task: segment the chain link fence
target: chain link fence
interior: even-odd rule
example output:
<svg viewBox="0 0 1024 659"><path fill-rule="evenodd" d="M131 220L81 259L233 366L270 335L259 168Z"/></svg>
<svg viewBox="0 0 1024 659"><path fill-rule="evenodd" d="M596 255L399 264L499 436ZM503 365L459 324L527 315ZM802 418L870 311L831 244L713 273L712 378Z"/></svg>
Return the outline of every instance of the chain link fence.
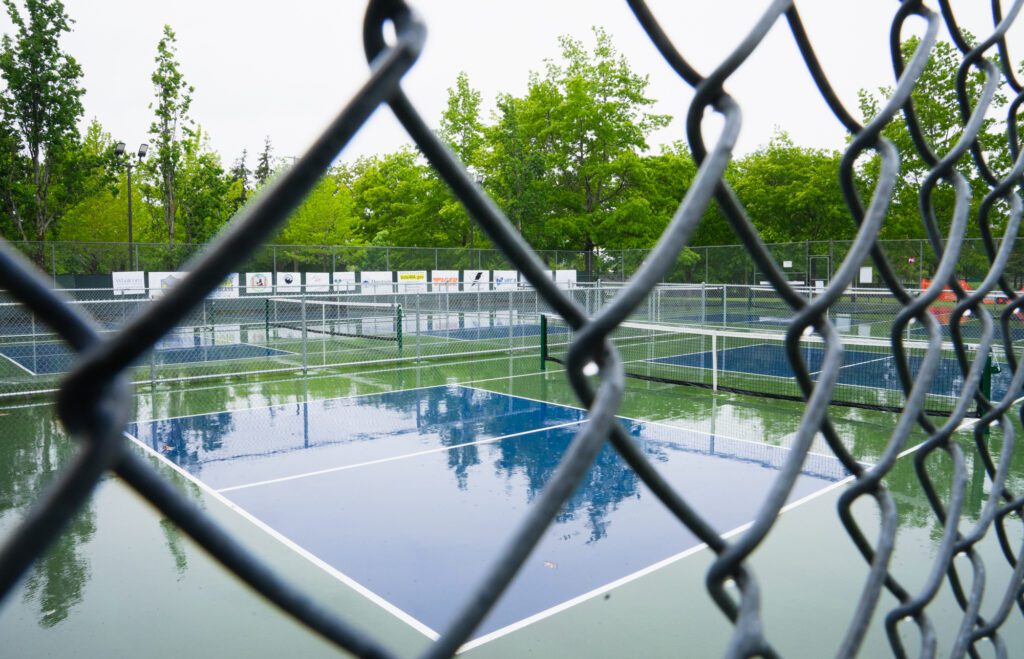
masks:
<svg viewBox="0 0 1024 659"><path fill-rule="evenodd" d="M1016 440L1010 417L1024 379L1008 326L1022 305L1011 265L1023 208L1019 194L1024 166L1018 146L1017 113L1023 99L1004 36L1024 0L1005 10L994 1L994 27L974 43L961 33L948 2L940 0L940 12L912 0L895 6L892 26L895 85L874 120L861 126L835 96L792 2L772 1L719 66L703 74L688 63L641 0L628 2L652 42L695 95L687 111L687 141L700 170L656 248L632 266L629 283L608 300L589 309L546 277L547 267L429 128L401 90L401 81L421 52L427 31L417 15L400 0L370 1L363 31L370 72L366 82L312 147L212 244L189 258L187 279L111 333L89 310L52 289L52 274L32 266L9 243L0 247L0 284L75 354L58 396L58 414L80 445L80 453L0 547L0 593L8 594L29 565L52 543L106 472L114 472L247 584L320 635L359 657L392 657L387 641L310 601L163 480L144 459L126 448L122 433L128 420L133 369L177 326L193 324L210 292L248 259L267 258L261 247L294 209L341 150L380 105L387 104L423 153L511 265L531 283L539 300L573 332L564 356L567 377L590 414L553 475L453 622L425 652L425 657L451 657L498 601L539 539L576 488L603 446L610 443L668 510L716 555L705 577L709 597L733 626L731 641L721 650L727 657L778 656L762 617L764 600L749 561L773 528L816 441L821 441L853 477L838 499L838 517L865 564L867 574L838 648L815 648L820 654L857 655L870 625L884 625L894 656L907 656L909 638L922 656L935 656L940 638L951 656L978 656L984 646L1010 656L999 629L1023 608L1024 547L1020 542L1021 492L1010 491L1008 472ZM784 347L799 390L807 405L780 469L751 524L740 533L723 539L699 510L664 482L615 417L624 395L624 364L612 336L628 317L651 302L650 292L684 262L679 256L710 203L717 203L740 242L734 273L750 272L754 285L763 281L788 308ZM725 89L731 76L777 24L786 24L825 103L852 136L838 172L857 239L830 254L827 279L812 285L810 258L798 273L799 252L765 246L737 196L723 180L739 132L740 108ZM871 467L859 463L833 429L828 403L839 384L844 355L838 306L855 303L851 290L867 262L892 300L888 335L905 401L885 449ZM979 99L960 94L961 133L948 151L936 154L923 135L910 95L944 25L963 57L963 70L978 73L986 81ZM884 482L918 431L928 436L913 455L918 485L940 530L922 583L904 584L891 569L900 503ZM895 252L877 241L900 171L900 152L880 131L901 115L912 131L914 148L930 169L919 189L926 243L918 243L919 272L907 272ZM1014 162L1002 171L992 170L978 144L984 116L1000 87L1012 99L1006 137ZM452 308L409 311L398 299L380 301L359 320L404 335L410 321L425 353L442 349L427 341L423 315L445 318ZM948 416L938 421L923 413L947 338L951 340L962 384ZM335 316L327 301L308 300L275 311L274 323L302 321L308 360L314 360L311 327L327 332L351 320ZM976 520L962 517L968 452L986 468L988 497ZM1011 378L1001 397L989 397L980 388L985 359L996 340L996 323ZM1011 577L987 583L989 568L975 547L995 534ZM944 235L928 201L940 181L956 194L957 202ZM945 582L960 609L958 625L936 624L932 604ZM872 190L857 188L854 163L864 154L877 158L880 170ZM498 298L492 302L509 316L489 328L509 331L505 348L515 344L516 302ZM950 464L949 494L940 495L924 467L938 459ZM814 333L824 355L813 376L800 351L800 339ZM962 273L968 229L981 236L984 258L971 262L972 275ZM925 353L913 367L904 337L913 320L922 330ZM904 23L916 20L921 43L905 62L899 50ZM720 114L723 127L715 142L707 143L700 124L705 111ZM974 444L953 441L954 434L974 407L982 413L972 427ZM862 526L852 508L873 503L879 514L877 529ZM967 167L987 188L980 205L971 206ZM968 318L979 327L970 351L958 328ZM906 288L926 273L930 284L917 291ZM993 291L1006 299L998 307L985 303ZM944 305L945 323L931 310Z"/></svg>
<svg viewBox="0 0 1024 659"><path fill-rule="evenodd" d="M265 245L239 268L244 272L351 272L401 270L441 270L504 269L510 266L502 251L490 249L354 246ZM202 249L203 245L142 243L20 242L12 243L64 288L110 288L112 271L179 271ZM768 282L741 244L710 246L691 246L664 275L664 283L755 284ZM599 249L589 261L586 252L566 250L539 250L537 254L550 270L572 269L579 272L579 282L621 282L633 276L650 253L648 249ZM835 240L766 245L790 282L811 286L816 282L828 283L850 249L852 241ZM935 268L935 255L926 239L878 240L902 286L917 289ZM983 280L988 262L985 241L979 237L964 240L956 268L958 277L973 284ZM1014 289L1024 288L1024 246L1014 242L1006 269L1006 277ZM884 289L884 284L875 277L871 283ZM869 257L861 267L873 266Z"/></svg>

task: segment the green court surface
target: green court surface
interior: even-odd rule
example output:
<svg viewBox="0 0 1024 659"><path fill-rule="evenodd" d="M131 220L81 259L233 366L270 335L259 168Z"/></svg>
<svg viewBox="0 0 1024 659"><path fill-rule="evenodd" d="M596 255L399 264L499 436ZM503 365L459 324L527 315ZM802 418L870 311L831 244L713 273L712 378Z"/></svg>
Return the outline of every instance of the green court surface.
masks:
<svg viewBox="0 0 1024 659"><path fill-rule="evenodd" d="M0 629L5 655L22 657L77 656L221 657L226 656L338 656L338 652L258 598L112 475L102 481L86 507L0 608ZM709 599L703 580L714 555L705 548L632 576L463 651L467 657L721 656L733 627ZM766 634L785 657L832 656L854 611L868 571L836 515L836 502L845 485L841 482L789 508L749 562L761 586ZM573 406L577 403L558 366L540 373L537 355L502 356L459 362L363 370L357 373L195 382L178 386L138 387L135 418L143 421L449 384L471 384L476 388L528 399ZM318 600L405 657L416 653L429 643L427 636L324 570L155 458L154 465L257 555ZM803 405L630 379L621 415L726 438L786 447L798 426ZM75 448L56 423L51 405L22 403L0 410L0 538L6 537ZM912 593L925 581L942 531L920 488L909 453L886 478L899 508L899 529L892 571ZM831 407L830 416L855 457L868 464L879 458L896 420L892 413ZM982 611L993 611L1010 571L991 532L978 547L986 566L987 594ZM961 613L946 581L928 612L938 631L941 655L960 623ZM989 485L980 464L965 450L970 478L963 527L969 528L985 501ZM886 594L876 612L861 657L889 655L882 619L896 601ZM934 455L927 467L941 495L947 497L952 467L947 459ZM1011 649L1024 643L1024 621L1012 612L1001 633ZM854 512L871 538L879 515L866 498ZM899 627L910 655L917 655L919 635L910 621ZM1024 488L1024 464L1014 464L1008 490ZM998 430L990 437L996 454L1002 438ZM359 542L340 529L340 542ZM959 431L958 441L971 441L970 431ZM1020 535L1019 525L1010 525L1009 533Z"/></svg>

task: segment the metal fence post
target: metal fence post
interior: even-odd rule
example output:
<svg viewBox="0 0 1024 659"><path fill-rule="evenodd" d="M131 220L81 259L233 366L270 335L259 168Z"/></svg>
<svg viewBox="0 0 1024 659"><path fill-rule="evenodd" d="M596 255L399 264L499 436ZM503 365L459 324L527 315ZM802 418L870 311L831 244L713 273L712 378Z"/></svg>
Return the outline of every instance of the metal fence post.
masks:
<svg viewBox="0 0 1024 659"><path fill-rule="evenodd" d="M417 362L419 362L421 357L421 341L420 343L421 329L420 302L421 295L417 293L414 294L415 302L415 357Z"/></svg>
<svg viewBox="0 0 1024 659"><path fill-rule="evenodd" d="M302 359L302 370L303 374L307 374L308 364L308 336L307 321L306 298L306 290L302 288L300 308L301 308L301 317L300 317L302 329L301 339L302 349L301 353Z"/></svg>

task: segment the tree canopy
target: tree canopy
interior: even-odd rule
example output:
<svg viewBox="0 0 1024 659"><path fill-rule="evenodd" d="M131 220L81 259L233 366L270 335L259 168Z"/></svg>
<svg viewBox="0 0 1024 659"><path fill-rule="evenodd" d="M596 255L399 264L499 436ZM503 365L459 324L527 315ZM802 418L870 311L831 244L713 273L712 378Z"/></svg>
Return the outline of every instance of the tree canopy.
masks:
<svg viewBox="0 0 1024 659"><path fill-rule="evenodd" d="M155 50L150 155L136 169L136 186L129 192L123 169L112 156L114 140L96 119L82 127L82 69L59 44L73 24L59 0L35 0L20 11L13 0L3 0L15 30L0 42L0 230L5 238L124 241L127 200L131 193L137 240L169 243L207 241L283 167L268 134L254 151L245 150L227 169L190 113L196 91L187 81L178 62L176 33L166 25ZM648 143L654 131L673 125L671 117L653 113L647 77L635 71L605 29L594 28L590 40L561 36L558 55L527 75L523 94L498 93L491 106L464 72L456 76L437 122L437 132L528 241L540 250L569 250L586 254L585 267L611 250L653 247L698 172L689 150L681 141L653 151ZM417 150L409 147L333 166L277 238L293 245L378 245L474 248L488 247L486 238ZM766 242L846 240L857 231L838 187L839 148L811 148L795 144L782 128L763 147L733 160L725 173ZM936 155L944 153L959 136L962 119L956 99L957 52L951 44L939 42L914 94L914 110ZM884 238L923 238L916 193L930 165L917 155L905 122L898 117L884 131L904 155L902 177L882 231ZM693 246L729 244L737 242L718 208L711 205L693 235ZM1002 127L989 118L981 140L986 159L996 171L1006 171L1011 161L1006 144L995 139ZM866 120L874 116L891 90L861 91L860 108ZM950 189L940 189L931 201L941 222L948 222L952 200ZM877 174L876 161L860 164L858 185L869 191ZM966 162L962 170L976 190L975 207L988 186ZM974 71L966 80L967 96L975 102L985 81ZM902 45L905 59L918 45L913 38ZM693 265L684 253L679 267Z"/></svg>

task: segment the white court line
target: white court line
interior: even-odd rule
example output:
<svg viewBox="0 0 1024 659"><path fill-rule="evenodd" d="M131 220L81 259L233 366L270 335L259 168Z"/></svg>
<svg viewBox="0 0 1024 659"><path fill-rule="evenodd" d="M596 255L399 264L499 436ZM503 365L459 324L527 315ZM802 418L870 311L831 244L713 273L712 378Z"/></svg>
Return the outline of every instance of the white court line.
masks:
<svg viewBox="0 0 1024 659"><path fill-rule="evenodd" d="M664 568L683 559L708 549L708 544L702 543L664 559L621 578L511 624L468 642L461 646L457 652L464 652L520 630L530 625L557 614ZM854 480L852 475L839 481L831 484L783 507L780 511L780 515L834 490ZM750 528L755 522L751 521L721 534L721 539L727 539L743 532Z"/></svg>
<svg viewBox="0 0 1024 659"><path fill-rule="evenodd" d="M16 360L1 352L0 351L0 355L22 370L33 376L37 376L40 374L33 371L28 368L20 363Z"/></svg>
<svg viewBox="0 0 1024 659"><path fill-rule="evenodd" d="M889 356L847 364L845 364L839 367L841 369L854 367L866 364L874 363L882 361L888 361L894 357L890 355ZM809 372L809 376L821 375L822 371ZM902 391L898 389L889 389L896 391ZM840 385L844 383L836 383Z"/></svg>
<svg viewBox="0 0 1024 659"><path fill-rule="evenodd" d="M581 419L576 421L533 429L492 438L448 446L444 446L431 449L353 464L328 468L239 485L222 488L216 491L223 493L301 479L326 474L397 461L431 454L447 452L460 448L499 442L503 440L576 425L584 423L586 419Z"/></svg>
<svg viewBox="0 0 1024 659"><path fill-rule="evenodd" d="M703 437L721 439L773 449L791 451L791 447L779 446L735 437L716 432L712 433L705 431L653 420L643 420L616 414L616 418L678 431L688 432ZM471 389L493 394L497 394L565 408L587 412L586 409L570 405L541 400L523 396L485 389L473 386L459 384L461 388ZM819 453L808 451L806 455L838 460L834 455ZM672 443L666 440L655 440L667 443Z"/></svg>
<svg viewBox="0 0 1024 659"><path fill-rule="evenodd" d="M331 576L377 605L434 642L440 637L439 633L381 596L367 588L352 578L322 560L304 548L280 533L191 474L126 431L124 435L190 482L257 527Z"/></svg>

